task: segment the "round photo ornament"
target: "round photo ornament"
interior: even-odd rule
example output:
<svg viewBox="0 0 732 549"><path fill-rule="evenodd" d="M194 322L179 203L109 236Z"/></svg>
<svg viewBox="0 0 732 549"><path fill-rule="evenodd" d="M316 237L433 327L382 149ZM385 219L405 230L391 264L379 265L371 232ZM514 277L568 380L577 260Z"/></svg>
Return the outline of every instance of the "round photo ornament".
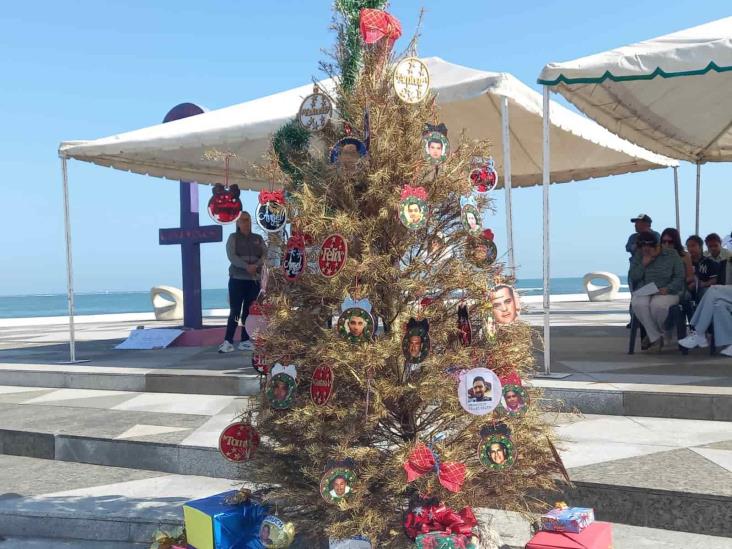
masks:
<svg viewBox="0 0 732 549"><path fill-rule="evenodd" d="M482 218L474 197L473 196L463 197L460 197L461 215L461 219L463 227L471 236L478 236L482 230Z"/></svg>
<svg viewBox="0 0 732 549"><path fill-rule="evenodd" d="M433 165L439 165L446 161L450 152L450 146L449 141L446 135L438 131L432 131L423 135L422 139L423 155L424 159Z"/></svg>
<svg viewBox="0 0 732 549"><path fill-rule="evenodd" d="M430 348L429 325L428 321L424 319L418 321L414 318L410 318L406 327L406 332L402 341L402 348L407 364L419 364L423 362L429 354Z"/></svg>
<svg viewBox="0 0 732 549"><path fill-rule="evenodd" d="M320 365L314 369L311 379L310 392L312 402L319 406L323 406L327 403L333 392L334 384L334 373L332 367L325 365Z"/></svg>
<svg viewBox="0 0 732 549"><path fill-rule="evenodd" d="M399 206L399 219L404 226L411 230L417 230L425 227L428 216L427 191L422 187L415 187L405 184L401 192Z"/></svg>
<svg viewBox="0 0 732 549"><path fill-rule="evenodd" d="M293 543L295 535L295 528L293 523L285 523L280 519L273 515L268 515L263 520L259 532L259 540L265 548L280 549L288 548Z"/></svg>
<svg viewBox="0 0 732 549"><path fill-rule="evenodd" d="M482 465L492 470L499 471L511 468L514 464L517 458L517 452L512 440L510 428L502 422L494 425L486 426L481 429L481 439L478 449L478 459Z"/></svg>
<svg viewBox="0 0 732 549"><path fill-rule="evenodd" d="M265 395L271 407L276 410L283 410L291 408L294 398L297 383L296 382L296 366L291 364L287 366L277 363L272 368L270 378L265 388Z"/></svg>
<svg viewBox="0 0 732 549"><path fill-rule="evenodd" d="M349 171L354 171L358 165L358 162L368 154L368 150L365 143L354 137L348 137L340 139L332 148L329 157L330 163L336 165L336 167Z"/></svg>
<svg viewBox="0 0 732 549"><path fill-rule="evenodd" d="M413 57L408 57L398 62L394 69L393 82L393 86L397 97L405 103L414 104L418 103L426 99L429 94L430 88L430 76L427 67L419 58Z"/></svg>
<svg viewBox="0 0 732 549"><path fill-rule="evenodd" d="M321 479L320 486L320 493L324 500L330 503L338 503L347 498L353 491L357 478L355 471L355 461L347 459L328 466Z"/></svg>
<svg viewBox="0 0 732 549"><path fill-rule="evenodd" d="M263 190L259 192L258 203L255 214L258 225L265 231L269 233L274 233L281 232L284 228L287 222L287 214L284 191L269 191Z"/></svg>
<svg viewBox="0 0 732 549"><path fill-rule="evenodd" d="M339 234L331 234L325 238L320 250L318 262L318 267L322 275L328 278L336 276L344 267L348 256L348 246L344 237Z"/></svg>
<svg viewBox="0 0 732 549"><path fill-rule="evenodd" d="M212 196L209 200L207 207L209 215L214 222L222 225L232 223L236 221L242 212L242 204L240 198L240 188L235 184L228 187L228 188L221 184L215 184L212 190Z"/></svg>
<svg viewBox="0 0 732 549"><path fill-rule="evenodd" d="M306 97L301 104L298 113L298 121L302 127L310 131L319 131L323 130L331 119L333 110L332 103L329 97L320 91L316 85L312 94Z"/></svg>
<svg viewBox="0 0 732 549"><path fill-rule="evenodd" d="M260 436L254 427L250 424L243 422L237 422L226 426L220 435L218 446L220 453L228 460L234 462L242 462L253 458L254 454L260 443Z"/></svg>
<svg viewBox="0 0 732 549"><path fill-rule="evenodd" d="M470 236L467 241L466 248L468 259L476 266L482 268L486 268L493 264L497 258L497 248L493 240L494 235L490 229L486 229L477 236Z"/></svg>
<svg viewBox="0 0 732 549"><path fill-rule="evenodd" d="M502 386L502 397L500 407L501 411L511 417L520 416L524 414L529 404L529 394L523 386L522 381L517 372L514 371L500 378Z"/></svg>
<svg viewBox="0 0 732 549"><path fill-rule="evenodd" d="M501 395L501 384L499 378L492 370L482 367L460 371L460 381L458 387L458 396L461 406L469 413L475 415L485 415L494 411L500 403Z"/></svg>
<svg viewBox="0 0 732 549"><path fill-rule="evenodd" d="M469 180L475 191L482 194L491 191L496 187L498 180L498 174L495 169L492 157L475 157L471 164L471 170L469 174Z"/></svg>
<svg viewBox="0 0 732 549"><path fill-rule="evenodd" d="M341 305L341 311L336 327L337 331L341 337L351 343L359 343L372 341L375 333L375 322L371 312L372 306L368 299L354 300L347 298Z"/></svg>

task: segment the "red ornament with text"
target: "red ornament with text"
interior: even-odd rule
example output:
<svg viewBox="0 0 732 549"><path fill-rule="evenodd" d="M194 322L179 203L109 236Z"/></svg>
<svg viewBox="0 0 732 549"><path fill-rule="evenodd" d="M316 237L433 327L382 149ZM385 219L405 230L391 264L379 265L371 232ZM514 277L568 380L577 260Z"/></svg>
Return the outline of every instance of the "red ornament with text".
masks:
<svg viewBox="0 0 732 549"><path fill-rule="evenodd" d="M212 190L213 196L209 199L208 206L208 212L210 216L216 223L223 224L231 223L236 221L241 213L242 209L242 204L240 198L240 192L239 188L236 184L226 187L221 184L215 184Z"/></svg>
<svg viewBox="0 0 732 549"><path fill-rule="evenodd" d="M311 380L310 392L312 401L317 405L322 406L326 404L333 392L334 380L334 374L332 368L325 365L320 365L313 372Z"/></svg>
<svg viewBox="0 0 732 549"><path fill-rule="evenodd" d="M302 233L295 233L288 239L285 254L283 260L282 265L286 279L293 281L300 276L304 271L306 266L306 253L305 246L306 242L305 237Z"/></svg>
<svg viewBox="0 0 732 549"><path fill-rule="evenodd" d="M252 458L258 447L260 442L260 437L258 433L251 424L239 422L227 426L222 432L219 439L219 451L228 461L239 462L246 461Z"/></svg>
<svg viewBox="0 0 732 549"><path fill-rule="evenodd" d="M345 264L347 259L348 249L347 243L343 236L336 234L327 236L321 247L318 263L320 272L324 276L329 278L335 276L341 271Z"/></svg>

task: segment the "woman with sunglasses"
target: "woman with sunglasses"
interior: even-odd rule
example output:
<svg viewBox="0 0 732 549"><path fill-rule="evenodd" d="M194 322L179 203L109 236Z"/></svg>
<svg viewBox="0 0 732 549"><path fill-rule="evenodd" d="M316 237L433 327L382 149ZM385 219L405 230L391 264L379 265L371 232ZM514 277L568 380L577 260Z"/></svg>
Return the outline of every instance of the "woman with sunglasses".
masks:
<svg viewBox="0 0 732 549"><path fill-rule="evenodd" d="M665 228L661 235L661 246L666 249L675 249L682 260L685 270L685 280L687 285L694 282L694 269L690 255L684 248L681 241L679 232L674 228Z"/></svg>
<svg viewBox="0 0 732 549"><path fill-rule="evenodd" d="M637 291L649 284L655 284L657 291L654 295L632 296L631 303L633 312L648 333L642 342L641 347L644 351L653 347L660 351L663 346L664 325L670 307L678 304L685 287L685 269L682 261L676 250L667 246L660 246L656 234L649 232L641 232L637 239L638 248L633 256L628 276L631 286Z"/></svg>

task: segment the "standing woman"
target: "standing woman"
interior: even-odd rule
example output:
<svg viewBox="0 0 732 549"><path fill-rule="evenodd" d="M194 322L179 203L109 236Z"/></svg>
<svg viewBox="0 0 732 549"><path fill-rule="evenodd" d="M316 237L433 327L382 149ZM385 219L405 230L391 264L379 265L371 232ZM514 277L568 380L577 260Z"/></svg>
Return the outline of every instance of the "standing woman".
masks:
<svg viewBox="0 0 732 549"><path fill-rule="evenodd" d="M233 343L237 326L241 319L241 342L238 346L239 350L252 350L253 346L243 325L248 313L250 305L256 300L260 290L260 282L262 270L267 254L266 244L261 236L253 233L251 229L251 215L243 210L236 223L236 231L229 236L226 245L227 256L230 262L228 287L230 308L225 339L218 349L220 353L228 353L235 350Z"/></svg>

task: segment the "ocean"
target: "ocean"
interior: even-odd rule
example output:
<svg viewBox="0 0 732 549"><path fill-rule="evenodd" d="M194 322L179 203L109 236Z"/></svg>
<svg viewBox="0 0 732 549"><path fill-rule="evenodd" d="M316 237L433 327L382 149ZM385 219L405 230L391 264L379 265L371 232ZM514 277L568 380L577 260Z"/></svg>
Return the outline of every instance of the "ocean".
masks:
<svg viewBox="0 0 732 549"><path fill-rule="evenodd" d="M116 292L75 293L75 306L76 314L81 315L152 312L149 291L114 291ZM0 318L63 316L67 314L66 294L45 294L35 295L0 296ZM573 278L553 278L550 282L550 290L552 294L573 294L584 293L581 276ZM202 294L203 309L228 308L227 289L203 289ZM541 295L543 287L542 279L523 279L517 283L522 295ZM627 282L622 278L623 285Z"/></svg>

